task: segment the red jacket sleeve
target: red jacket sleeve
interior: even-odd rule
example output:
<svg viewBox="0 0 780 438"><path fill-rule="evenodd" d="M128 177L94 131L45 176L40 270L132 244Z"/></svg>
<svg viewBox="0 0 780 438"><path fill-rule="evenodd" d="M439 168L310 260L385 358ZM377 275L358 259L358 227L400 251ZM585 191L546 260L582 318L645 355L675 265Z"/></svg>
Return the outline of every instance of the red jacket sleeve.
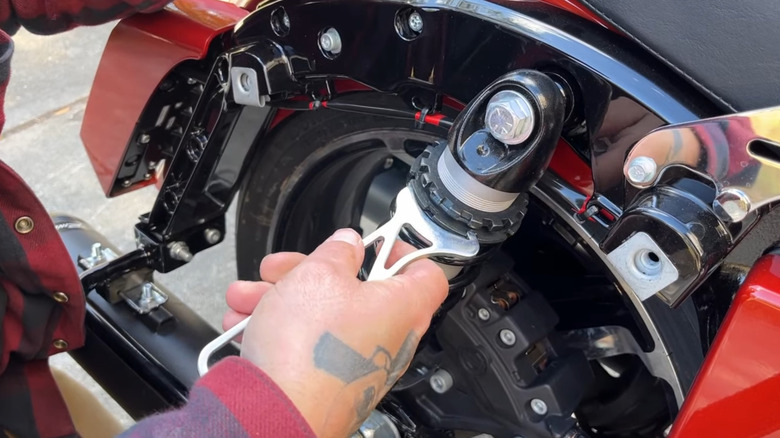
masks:
<svg viewBox="0 0 780 438"><path fill-rule="evenodd" d="M172 0L0 0L0 28L9 34L13 34L22 26L34 34L51 34L61 32L82 25L95 25L126 17L138 12L152 12L160 9Z"/></svg>
<svg viewBox="0 0 780 438"><path fill-rule="evenodd" d="M268 376L250 362L237 357L231 357L221 361L199 380L191 391L188 404L180 409L145 419L120 436L123 438L141 438L177 436L186 437L197 436L217 438L316 438L315 434L290 400Z"/></svg>

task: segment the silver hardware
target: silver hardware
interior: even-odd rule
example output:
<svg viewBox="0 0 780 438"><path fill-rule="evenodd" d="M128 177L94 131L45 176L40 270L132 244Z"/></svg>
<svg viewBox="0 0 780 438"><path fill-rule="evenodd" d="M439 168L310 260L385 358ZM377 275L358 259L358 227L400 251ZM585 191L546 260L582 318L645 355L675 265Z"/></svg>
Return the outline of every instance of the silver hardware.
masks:
<svg viewBox="0 0 780 438"><path fill-rule="evenodd" d="M467 259L478 254L480 247L475 235L471 234L466 238L451 233L439 227L420 209L415 200L410 188L405 187L396 196L396 211L391 219L363 239L365 248L381 242L382 246L367 276L367 281L380 280L392 277L405 266L419 259L434 256L444 256L457 259ZM212 354L227 344L244 330L251 319L246 318L204 346L198 358L197 367L200 375L204 375L209 369L208 361ZM422 241L430 242L430 246L412 252L401 258L389 268L385 268L389 255L403 228L412 229Z"/></svg>
<svg viewBox="0 0 780 438"><path fill-rule="evenodd" d="M131 308L140 314L146 314L159 307L168 300L168 296L160 290L151 282L146 282L126 292L120 292L120 296L122 296Z"/></svg>
<svg viewBox="0 0 780 438"><path fill-rule="evenodd" d="M150 180L152 176L152 174L147 172L147 173L144 174L144 180Z"/></svg>
<svg viewBox="0 0 780 438"><path fill-rule="evenodd" d="M648 183L655 180L657 169L657 164L652 158L645 156L640 156L631 160L626 170L626 176L631 183Z"/></svg>
<svg viewBox="0 0 780 438"><path fill-rule="evenodd" d="M408 19L408 23L411 30L418 34L422 31L423 27L423 21L421 16L418 12L414 11L410 15Z"/></svg>
<svg viewBox="0 0 780 438"><path fill-rule="evenodd" d="M657 163L659 176L668 168L676 166L682 167L713 181L717 191L713 209L724 221L739 222L752 212L766 205L780 200L780 162L774 152L780 148L780 135L776 128L780 123L780 106L663 127L653 131L638 142L628 155L627 164L641 156L653 157ZM654 181L634 182L626 175L630 183L639 189L652 186ZM628 173L629 165L625 165L624 173Z"/></svg>
<svg viewBox="0 0 780 438"><path fill-rule="evenodd" d="M267 96L261 96L259 90L258 74L254 69L243 67L231 67L230 71L231 77L231 85L234 99L237 104L258 107L264 107L268 100Z"/></svg>
<svg viewBox="0 0 780 438"><path fill-rule="evenodd" d="M446 187L458 200L475 209L486 212L502 212L509 208L515 201L520 193L503 192L483 184L470 175L457 163L450 150L444 150L436 165L442 182Z"/></svg>
<svg viewBox="0 0 780 438"><path fill-rule="evenodd" d="M158 163L154 161L149 161L147 165L147 168L151 171L155 170L158 164Z"/></svg>
<svg viewBox="0 0 780 438"><path fill-rule="evenodd" d="M750 211L751 207L750 201L745 193L737 189L727 189L717 195L713 203L713 210L719 218L727 222L738 222L744 219Z"/></svg>
<svg viewBox="0 0 780 438"><path fill-rule="evenodd" d="M112 249L103 247L99 242L92 245L89 256L85 257L79 255L77 258L77 262L80 267L86 270L91 269L96 266L101 265L118 257L118 256Z"/></svg>
<svg viewBox="0 0 780 438"><path fill-rule="evenodd" d="M330 55L337 55L341 52L342 48L342 42L339 34L337 30L333 28L329 28L319 36L319 44L322 51Z"/></svg>
<svg viewBox="0 0 780 438"><path fill-rule="evenodd" d="M535 119L533 107L527 98L518 92L510 90L502 90L495 94L488 103L485 115L485 124L494 138L508 145L516 145L528 139L533 131Z"/></svg>
<svg viewBox="0 0 780 438"><path fill-rule="evenodd" d="M507 329L502 329L499 333L499 338L504 345L509 346L513 346L516 342L516 335L511 330Z"/></svg>
<svg viewBox="0 0 780 438"><path fill-rule="evenodd" d="M400 438L400 434L395 425L389 417L383 413L377 410L373 410L369 416L361 425L357 432L354 433L351 438Z"/></svg>
<svg viewBox="0 0 780 438"><path fill-rule="evenodd" d="M490 316L490 312L486 309L484 308L480 308L477 313L479 319L483 321L485 321L489 320Z"/></svg>
<svg viewBox="0 0 780 438"><path fill-rule="evenodd" d="M204 237L207 242L211 245L213 245L219 242L222 236L220 231L216 229L212 228L207 228L209 229L204 230Z"/></svg>
<svg viewBox="0 0 780 438"><path fill-rule="evenodd" d="M450 373L443 369L440 369L433 373L429 380L429 383L433 391L440 394L444 394L453 386L454 382L452 377Z"/></svg>
<svg viewBox="0 0 780 438"><path fill-rule="evenodd" d="M121 185L122 185L123 188L127 188L131 186L132 185L132 181L129 179L127 179L123 181Z"/></svg>
<svg viewBox="0 0 780 438"><path fill-rule="evenodd" d="M548 411L548 407L544 401L540 399L532 399L530 402L530 406L533 411L534 412L539 415L542 416L546 415Z"/></svg>
<svg viewBox="0 0 780 438"><path fill-rule="evenodd" d="M143 144L147 144L150 142L150 138L151 139L149 134L141 134L139 138L139 143Z"/></svg>
<svg viewBox="0 0 780 438"><path fill-rule="evenodd" d="M168 244L169 253L170 257L176 260L187 262L192 261L193 255L190 251L186 243L178 241Z"/></svg>
<svg viewBox="0 0 780 438"><path fill-rule="evenodd" d="M285 28L288 29L291 27L291 24L289 16L286 13L282 15L282 22Z"/></svg>
<svg viewBox="0 0 780 438"><path fill-rule="evenodd" d="M621 277L631 288L638 297L643 301L651 297L676 281L679 276L678 270L667 256L650 236L642 231L635 234L620 245L606 256L609 261L619 273Z"/></svg>

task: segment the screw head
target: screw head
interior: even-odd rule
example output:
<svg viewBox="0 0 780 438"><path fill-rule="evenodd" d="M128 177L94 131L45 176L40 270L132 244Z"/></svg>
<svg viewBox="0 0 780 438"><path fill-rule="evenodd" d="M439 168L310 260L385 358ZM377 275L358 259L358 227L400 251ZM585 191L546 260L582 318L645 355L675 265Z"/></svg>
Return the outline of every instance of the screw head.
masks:
<svg viewBox="0 0 780 438"><path fill-rule="evenodd" d="M452 386L454 382L452 377L450 373L443 369L439 369L429 378L429 383L433 391L437 393L442 394L448 391Z"/></svg>
<svg viewBox="0 0 780 438"><path fill-rule="evenodd" d="M204 236L207 242L211 245L213 245L217 243L221 238L221 232L216 229L211 228L204 230Z"/></svg>
<svg viewBox="0 0 780 438"><path fill-rule="evenodd" d="M490 316L490 312L485 308L480 308L477 313L479 319L483 321L485 321L489 320Z"/></svg>
<svg viewBox="0 0 780 438"><path fill-rule="evenodd" d="M499 333L499 337L502 343L503 343L507 346L513 346L516 342L516 335L511 330L507 329L502 329Z"/></svg>
<svg viewBox="0 0 780 438"><path fill-rule="evenodd" d="M325 52L327 52L333 55L337 55L341 52L342 46L340 35L337 30L333 28L330 28L320 35L319 41L321 49Z"/></svg>
<svg viewBox="0 0 780 438"><path fill-rule="evenodd" d="M539 399L532 399L530 402L530 406L534 413L539 414L537 415L543 416L547 414L548 408L546 404L543 400Z"/></svg>
<svg viewBox="0 0 780 438"><path fill-rule="evenodd" d="M421 15L416 11L411 13L408 19L409 28L416 33L420 33L423 28L423 21Z"/></svg>
<svg viewBox="0 0 780 438"><path fill-rule="evenodd" d="M625 175L630 183L633 185L643 187L654 181L657 171L657 163L650 157L644 156L640 156L631 160L626 167L625 171Z"/></svg>
<svg viewBox="0 0 780 438"><path fill-rule="evenodd" d="M488 103L485 115L485 124L493 137L508 145L515 145L523 142L530 137L534 129L535 117L532 105L528 99L518 92L510 90L502 90L495 94Z"/></svg>
<svg viewBox="0 0 780 438"><path fill-rule="evenodd" d="M143 144L147 144L150 142L150 138L151 139L149 134L142 134L139 138L139 143Z"/></svg>
<svg viewBox="0 0 780 438"><path fill-rule="evenodd" d="M130 187L132 185L132 181L128 179L126 180L124 180L121 185L125 188Z"/></svg>
<svg viewBox="0 0 780 438"><path fill-rule="evenodd" d="M717 195L713 203L713 208L716 214L723 220L730 222L738 222L744 219L750 211L751 205L750 200L746 194L740 190L734 189L726 189Z"/></svg>

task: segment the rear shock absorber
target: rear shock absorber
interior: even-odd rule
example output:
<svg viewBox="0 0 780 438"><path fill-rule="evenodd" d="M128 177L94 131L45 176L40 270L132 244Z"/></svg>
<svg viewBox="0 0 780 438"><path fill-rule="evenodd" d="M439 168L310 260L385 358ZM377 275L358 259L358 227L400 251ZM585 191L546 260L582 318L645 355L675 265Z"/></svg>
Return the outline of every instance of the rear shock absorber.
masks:
<svg viewBox="0 0 780 438"><path fill-rule="evenodd" d="M537 71L521 70L504 75L492 83L475 98L456 119L446 142L440 142L426 149L413 164L408 185L397 194L393 217L364 239L365 248L379 249L366 275L368 281L389 278L410 263L421 258L432 258L444 265L459 265L472 261L484 250L499 244L517 231L525 213L528 201L527 192L541 177L550 161L562 129L566 104L562 88L548 76ZM198 360L198 368L201 375L207 371L210 356L243 331L248 322L249 317L205 346ZM387 261L395 242L403 236L418 248L387 268Z"/></svg>

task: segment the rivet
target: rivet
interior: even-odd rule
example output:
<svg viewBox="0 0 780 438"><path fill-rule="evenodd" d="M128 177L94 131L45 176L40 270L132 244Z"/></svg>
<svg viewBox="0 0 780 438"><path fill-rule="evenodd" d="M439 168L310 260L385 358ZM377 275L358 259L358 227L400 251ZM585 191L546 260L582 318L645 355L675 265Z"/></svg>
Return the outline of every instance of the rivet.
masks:
<svg viewBox="0 0 780 438"><path fill-rule="evenodd" d="M66 303L70 300L69 299L68 295L63 292L58 291L53 293L53 299L58 302L61 303Z"/></svg>
<svg viewBox="0 0 780 438"><path fill-rule="evenodd" d="M31 217L26 216L22 216L16 220L15 224L15 228L18 233L22 234L26 234L32 231L34 227L34 223Z"/></svg>
<svg viewBox="0 0 780 438"><path fill-rule="evenodd" d="M56 349L58 349L63 350L68 348L68 342L62 339L55 339L52 344Z"/></svg>

